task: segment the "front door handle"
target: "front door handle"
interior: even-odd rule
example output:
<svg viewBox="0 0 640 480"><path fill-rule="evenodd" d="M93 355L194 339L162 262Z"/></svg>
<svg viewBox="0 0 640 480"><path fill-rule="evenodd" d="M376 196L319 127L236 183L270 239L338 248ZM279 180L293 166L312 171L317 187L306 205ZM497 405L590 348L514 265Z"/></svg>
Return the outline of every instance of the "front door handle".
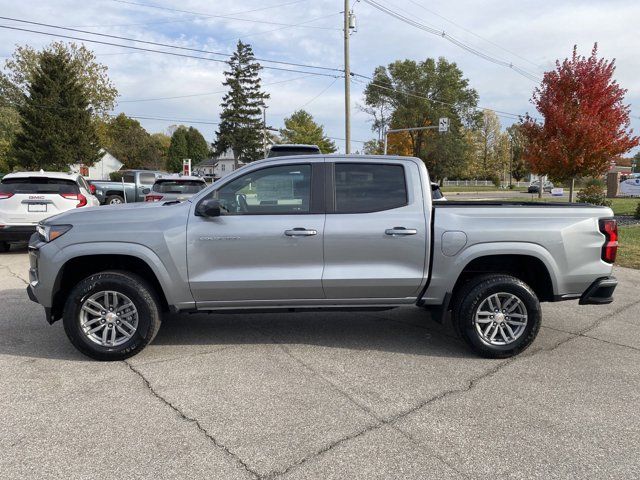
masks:
<svg viewBox="0 0 640 480"><path fill-rule="evenodd" d="M386 235L395 236L399 236L416 235L417 233L417 229L408 229L404 227L392 227L394 228L384 230Z"/></svg>
<svg viewBox="0 0 640 480"><path fill-rule="evenodd" d="M285 233L286 236L298 237L299 236L312 236L317 235L317 230L311 229L302 228L298 227L299 228L294 228L290 230L286 230Z"/></svg>

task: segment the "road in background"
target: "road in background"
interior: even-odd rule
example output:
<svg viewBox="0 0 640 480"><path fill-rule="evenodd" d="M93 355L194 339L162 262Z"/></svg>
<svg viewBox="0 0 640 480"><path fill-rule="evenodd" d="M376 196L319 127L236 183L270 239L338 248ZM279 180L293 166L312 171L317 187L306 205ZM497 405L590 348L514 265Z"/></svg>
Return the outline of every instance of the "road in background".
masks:
<svg viewBox="0 0 640 480"><path fill-rule="evenodd" d="M448 328L427 320L427 313L414 307L371 313L324 313L188 315L167 317L154 343L139 355L124 362L102 363L85 359L67 342L61 322L48 326L41 307L29 301L25 292L28 263L25 249L0 255L0 452L0 470L3 480L31 478L133 478L248 479L252 478L353 479L640 478L640 408L640 299L638 293L640 270L615 269L620 282L613 305L577 307L577 301L543 305L544 325L534 345L521 356L506 360L485 360L472 355Z"/></svg>

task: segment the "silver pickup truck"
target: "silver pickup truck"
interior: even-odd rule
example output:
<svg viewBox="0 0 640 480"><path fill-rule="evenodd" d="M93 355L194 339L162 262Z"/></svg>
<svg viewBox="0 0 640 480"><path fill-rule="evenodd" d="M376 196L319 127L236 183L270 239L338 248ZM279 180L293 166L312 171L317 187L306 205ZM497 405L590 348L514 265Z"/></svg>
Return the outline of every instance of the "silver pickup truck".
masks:
<svg viewBox="0 0 640 480"><path fill-rule="evenodd" d="M429 173L420 159L399 157L309 155L258 160L223 178L184 203L163 202L94 208L66 213L44 220L30 241L29 297L43 306L50 324L61 318L70 341L84 354L99 360L119 360L140 352L158 333L163 312L344 310L384 309L412 305L429 310L431 318L441 321L449 316L461 338L478 354L499 359L517 354L533 343L541 324L540 302L580 299L581 304L610 304L617 282L611 275L617 247L617 227L609 208L570 204L432 202Z"/></svg>
<svg viewBox="0 0 640 480"><path fill-rule="evenodd" d="M121 174L121 181L88 180L95 189L95 195L102 205L115 205L124 203L145 202L145 195L149 193L155 182L164 173L159 171L139 170L126 170L117 172Z"/></svg>

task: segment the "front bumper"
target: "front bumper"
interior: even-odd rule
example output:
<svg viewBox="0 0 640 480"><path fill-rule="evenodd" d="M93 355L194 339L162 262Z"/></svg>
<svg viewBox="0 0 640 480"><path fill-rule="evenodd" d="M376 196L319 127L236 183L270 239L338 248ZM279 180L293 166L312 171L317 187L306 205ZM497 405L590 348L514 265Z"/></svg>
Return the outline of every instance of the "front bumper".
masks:
<svg viewBox="0 0 640 480"><path fill-rule="evenodd" d="M36 230L36 225L28 225L10 226L0 226L0 241L11 242L28 242L31 236Z"/></svg>
<svg viewBox="0 0 640 480"><path fill-rule="evenodd" d="M589 288L584 292L580 298L579 304L583 305L590 304L597 304L597 305L613 303L613 293L618 284L617 279L612 276L609 277L603 277L593 282Z"/></svg>

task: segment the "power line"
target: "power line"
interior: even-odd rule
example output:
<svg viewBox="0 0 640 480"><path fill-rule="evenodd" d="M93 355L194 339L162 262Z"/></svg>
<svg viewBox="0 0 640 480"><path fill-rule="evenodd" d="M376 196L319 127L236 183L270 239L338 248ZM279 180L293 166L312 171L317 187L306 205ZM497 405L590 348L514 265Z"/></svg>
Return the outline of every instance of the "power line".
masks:
<svg viewBox="0 0 640 480"><path fill-rule="evenodd" d="M304 108L310 104L325 93L327 91L331 88L340 77L337 77L332 80L330 84L319 93L312 98L296 110L300 110Z"/></svg>
<svg viewBox="0 0 640 480"><path fill-rule="evenodd" d="M127 45L119 44L103 41L84 38L50 32L46 32L4 25L0 25L0 28L46 35L56 37L69 39L98 44L113 46L141 51L156 53L174 56L178 57L195 59L215 62L220 63L227 63L227 61L220 59L216 59L174 52L165 51ZM307 74L317 76L334 77L334 75L328 73L304 71L304 70L291 69L262 65L262 68L273 70ZM327 67L312 67L319 68L340 72L340 69L330 69ZM170 47L173 48L181 48L179 47Z"/></svg>
<svg viewBox="0 0 640 480"><path fill-rule="evenodd" d="M227 92L229 90L219 90L219 91L203 93L161 97L139 99L123 100L118 101L117 103L133 103L166 100L178 99L195 97L204 96L208 96ZM314 75L305 75L289 79L273 82L265 83L261 86L268 86L290 82L302 79L307 78ZM334 82L337 78L341 77L335 77Z"/></svg>
<svg viewBox="0 0 640 480"><path fill-rule="evenodd" d="M200 19L215 17L223 17L237 15L241 15L269 9L292 5L308 1L310 0L295 0L289 2L266 6L249 10L231 13L226 15L200 14L192 13L193 18L189 19L178 19L153 22L127 24L97 25L69 25L69 27L80 28L101 28L114 27L137 26L142 26L162 24L173 23L180 23L189 22ZM139 4L132 2L116 2L119 3L129 3L135 5L166 9L162 7L157 7L149 5Z"/></svg>
<svg viewBox="0 0 640 480"><path fill-rule="evenodd" d="M409 2L430 13L461 29L466 32L498 48L503 51L515 56L537 68L539 65L532 61L496 43L489 39L478 34L448 18L426 7L420 3L414 0L409 0Z"/></svg>
<svg viewBox="0 0 640 480"><path fill-rule="evenodd" d="M526 78L535 82L541 81L537 76L511 63L494 57L482 52L477 49L466 44L443 31L441 31L423 24L413 19L407 17L385 6L380 4L373 0L361 0L370 5L378 10L403 22L434 35L441 37L453 44L481 58L497 65L503 66L512 70Z"/></svg>
<svg viewBox="0 0 640 480"><path fill-rule="evenodd" d="M207 14L186 10L177 9L173 8L127 1L121 0L111 0L120 3L127 4L172 11L194 15L205 18L217 18L254 23L269 24L290 27L308 28L324 30L341 30L333 27L328 27L304 25L303 23L297 24L288 24L277 22L241 18L225 15ZM295 3L300 3L299 2L292 2L282 5L289 5ZM251 11L263 10L264 8L253 10ZM249 12L241 12L245 14Z"/></svg>
<svg viewBox="0 0 640 480"><path fill-rule="evenodd" d="M381 89L398 93L409 96L426 100L430 102L452 107L456 107L456 104L442 101L430 98L423 93L419 93L414 91L391 87L381 84L375 82L374 78L359 74L353 73L353 77L358 77L370 80L369 84ZM486 107L477 106L473 108L475 110L490 111L500 116L508 116L508 118L517 120L524 117L524 115L507 112ZM364 84L364 82L355 78L354 80Z"/></svg>
<svg viewBox="0 0 640 480"><path fill-rule="evenodd" d="M165 43L142 40L115 35L91 32L91 31L67 27L20 19L10 17L0 16L1 19L33 25L70 31L108 38L135 42L150 45L181 50L227 57L228 58L233 56L233 54L180 46ZM259 58L254 59L259 62L279 64L305 68L309 68L330 71L342 72L342 70L330 67L316 66L298 63ZM10 28L5 25L4 28ZM38 33L43 33L45 32L35 32ZM266 68L273 68L271 67L263 67ZM45 33L51 35L51 33Z"/></svg>

